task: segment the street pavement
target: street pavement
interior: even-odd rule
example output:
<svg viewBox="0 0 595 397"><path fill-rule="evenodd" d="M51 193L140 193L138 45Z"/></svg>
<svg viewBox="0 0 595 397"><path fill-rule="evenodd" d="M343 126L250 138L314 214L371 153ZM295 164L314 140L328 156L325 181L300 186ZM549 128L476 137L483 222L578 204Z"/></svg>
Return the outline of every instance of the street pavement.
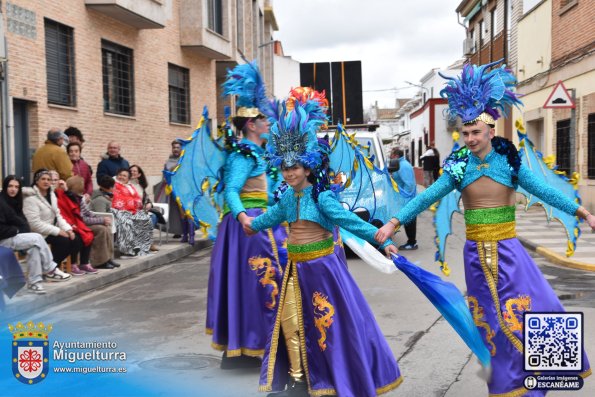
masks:
<svg viewBox="0 0 595 397"><path fill-rule="evenodd" d="M50 297L28 295L24 291L7 304L13 308L5 322L26 321L45 321L53 324L52 340L102 340L117 341L119 349L127 351L127 373L120 375L122 383L129 379L150 386L151 395L174 396L264 396L257 389L259 369L225 371L219 369L220 353L211 349L209 337L204 332L207 284L211 249L207 248L193 252L185 245L170 243L150 259L154 266L134 272L128 269L143 264L122 261L124 277L57 301L44 308L27 306L29 299L41 301ZM386 275L377 272L356 258L349 258L349 268L367 299L400 366L404 379L401 386L386 396L486 396L487 388L477 374L480 368L477 361L435 309L406 277L398 273ZM558 267L537 256L536 261L567 309L585 312L585 342L587 351L595 358L595 272ZM425 212L418 219L419 250L403 252L410 260L439 275L441 270L433 263L434 251L431 212ZM454 234L448 238L447 259L452 270L449 280L465 293L462 251L464 240L463 216L456 214L453 219ZM92 396L89 377L72 375L68 386L62 386L62 396ZM595 396L594 380L588 377L584 389L578 392L553 392L547 395ZM84 276L90 285L113 272L105 270L99 276ZM54 286L50 296L60 289L70 288L84 281L74 280L70 286L65 283ZM173 260L172 252L185 248L184 256ZM2 395L20 396L17 386ZM404 243L404 233L397 233L396 244ZM59 376L55 373L45 383Z"/></svg>

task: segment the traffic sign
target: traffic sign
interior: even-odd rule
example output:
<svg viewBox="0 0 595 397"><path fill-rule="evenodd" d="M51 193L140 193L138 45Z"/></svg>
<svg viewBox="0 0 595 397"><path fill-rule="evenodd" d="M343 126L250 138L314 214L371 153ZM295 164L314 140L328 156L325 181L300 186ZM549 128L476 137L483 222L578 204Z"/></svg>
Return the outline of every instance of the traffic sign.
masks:
<svg viewBox="0 0 595 397"><path fill-rule="evenodd" d="M564 85L560 79L557 83L543 106L543 108L561 109L566 108L575 108L575 104L567 90Z"/></svg>

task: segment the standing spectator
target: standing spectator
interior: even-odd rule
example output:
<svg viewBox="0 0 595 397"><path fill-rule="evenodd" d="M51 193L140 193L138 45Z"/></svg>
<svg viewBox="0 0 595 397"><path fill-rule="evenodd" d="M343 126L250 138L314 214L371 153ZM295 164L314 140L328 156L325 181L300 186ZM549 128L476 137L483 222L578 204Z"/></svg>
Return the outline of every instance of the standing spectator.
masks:
<svg viewBox="0 0 595 397"><path fill-rule="evenodd" d="M66 222L62 216L58 207L57 198L51 187L49 171L45 169L41 169L34 173L34 182L33 189L25 196L23 204L23 212L28 222L32 232L38 233L42 235L50 246L55 263L62 263L69 255L77 255L82 247L82 240L73 231L71 225ZM80 272L77 267L72 265L73 275L80 275L85 273Z"/></svg>
<svg viewBox="0 0 595 397"><path fill-rule="evenodd" d="M437 166L439 167L438 160L435 155L434 151L431 146L426 146L426 152L420 157L420 161L423 163L424 185L426 188L432 184L435 180L434 177L434 173Z"/></svg>
<svg viewBox="0 0 595 397"><path fill-rule="evenodd" d="M71 126L64 131L64 133L68 138L69 143L78 143L82 146L85 141L82 133L78 128Z"/></svg>
<svg viewBox="0 0 595 397"><path fill-rule="evenodd" d="M32 161L32 167L33 173L42 168L47 169L55 170L59 173L60 177L64 180L72 176L72 164L66 152L62 147L67 140L66 135L58 129L52 127L47 134L47 139L44 145L37 150L33 156Z"/></svg>
<svg viewBox="0 0 595 397"><path fill-rule="evenodd" d="M164 202L169 204L169 232L173 233L173 238L178 238L182 237L182 242L188 242L189 230L193 242L194 230L194 226L192 222L183 216L177 203L164 194L159 194L160 197L155 197L155 202ZM172 172L177 165L180 159L182 148L182 144L177 140L171 141L171 153L164 165L164 171ZM159 192L164 193L166 185L165 179L163 179L158 190Z"/></svg>
<svg viewBox="0 0 595 397"><path fill-rule="evenodd" d="M81 144L77 142L72 142L68 144L67 149L68 156L69 156L72 163L72 170L74 175L77 175L82 177L84 181L84 193L90 197L93 191L92 172L91 168L87 162L81 158L82 147Z"/></svg>
<svg viewBox="0 0 595 397"><path fill-rule="evenodd" d="M440 165L441 163L440 158L440 154L436 147L432 145L431 148L433 150L435 158L435 163L433 173L434 180L438 179L440 175Z"/></svg>
<svg viewBox="0 0 595 397"><path fill-rule="evenodd" d="M20 181L13 175L9 175L4 179L0 196L0 245L11 249L26 252L28 290L37 294L45 294L45 290L41 284L43 273L49 281L65 281L71 278L70 274L62 273L53 260L52 254L46 242L40 234L31 232L26 219L22 211L23 205L23 195Z"/></svg>
<svg viewBox="0 0 595 397"><path fill-rule="evenodd" d="M413 167L405 158L403 150L396 148L391 154L391 158L388 169L399 188L399 193L403 198L403 206L415 197L417 188L415 178ZM406 244L400 246L398 250L414 250L418 249L416 238L416 217L411 222L404 226L407 239Z"/></svg>
<svg viewBox="0 0 595 397"><path fill-rule="evenodd" d="M98 164L97 169L97 173L96 177L98 184L102 176L107 175L111 177L116 176L118 170L123 168L128 169L129 165L128 161L121 157L120 152L121 146L116 142L112 141L108 143L107 149L107 153L103 156L102 160Z"/></svg>

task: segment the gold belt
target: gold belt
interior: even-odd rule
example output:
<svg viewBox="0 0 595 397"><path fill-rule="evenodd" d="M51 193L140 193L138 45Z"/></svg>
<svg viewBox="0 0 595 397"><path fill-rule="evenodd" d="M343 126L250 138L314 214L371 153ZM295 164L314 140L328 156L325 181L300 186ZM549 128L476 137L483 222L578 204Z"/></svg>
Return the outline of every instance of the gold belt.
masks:
<svg viewBox="0 0 595 397"><path fill-rule="evenodd" d="M492 224L466 224L466 236L467 240L479 242L494 241L498 241L516 237L515 221L500 223Z"/></svg>
<svg viewBox="0 0 595 397"><path fill-rule="evenodd" d="M304 262L332 254L334 251L334 241L332 236L326 239L321 241L305 244L287 244L288 259L294 262Z"/></svg>

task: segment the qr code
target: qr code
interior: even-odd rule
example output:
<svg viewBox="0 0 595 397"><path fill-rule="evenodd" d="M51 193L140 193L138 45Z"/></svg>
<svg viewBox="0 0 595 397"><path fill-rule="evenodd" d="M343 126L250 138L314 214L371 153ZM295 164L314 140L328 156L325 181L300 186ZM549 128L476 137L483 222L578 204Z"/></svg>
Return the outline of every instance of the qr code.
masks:
<svg viewBox="0 0 595 397"><path fill-rule="evenodd" d="M582 371L583 336L583 313L540 313L526 312L524 316L524 365L526 371Z"/></svg>

